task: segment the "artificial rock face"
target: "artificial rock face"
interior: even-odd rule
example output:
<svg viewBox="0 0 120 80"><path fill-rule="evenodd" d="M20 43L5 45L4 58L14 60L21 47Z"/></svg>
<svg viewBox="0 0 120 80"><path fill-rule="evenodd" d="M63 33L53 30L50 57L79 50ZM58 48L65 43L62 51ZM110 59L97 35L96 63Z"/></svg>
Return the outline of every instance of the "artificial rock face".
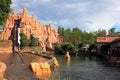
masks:
<svg viewBox="0 0 120 80"><path fill-rule="evenodd" d="M32 62L30 65L31 68L37 79L38 78L43 78L50 75L51 73L51 71L50 66L47 62L43 63Z"/></svg>
<svg viewBox="0 0 120 80"><path fill-rule="evenodd" d="M38 39L39 37L39 42L41 46L43 49L44 51L45 49L45 47L53 48L52 45L53 44L57 42L60 42L61 41L59 35L56 30L56 28L55 30L52 26L52 24L47 25L47 26L41 23L36 21L34 17L35 16L30 17L27 12L26 7L24 7L23 12L22 11L21 15L17 15L16 13L11 13L8 18L6 24L6 25L3 32L1 33L0 38L4 39L5 40L12 40L13 36L12 38L14 29L15 24L14 26L16 20L20 21L20 22L24 23L24 27L23 27L19 30L24 33L28 38L29 39L30 39L30 35L35 35Z"/></svg>
<svg viewBox="0 0 120 80"><path fill-rule="evenodd" d="M7 69L7 68L6 64L2 62L0 62L0 80L7 80L5 79L4 78L5 73Z"/></svg>

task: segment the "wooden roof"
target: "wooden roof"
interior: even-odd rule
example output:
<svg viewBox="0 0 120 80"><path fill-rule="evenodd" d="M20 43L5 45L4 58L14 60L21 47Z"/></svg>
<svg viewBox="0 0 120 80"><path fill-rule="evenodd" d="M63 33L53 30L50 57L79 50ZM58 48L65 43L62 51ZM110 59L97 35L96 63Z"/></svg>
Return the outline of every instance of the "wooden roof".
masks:
<svg viewBox="0 0 120 80"><path fill-rule="evenodd" d="M97 43L110 43L116 40L120 39L120 37L97 37Z"/></svg>

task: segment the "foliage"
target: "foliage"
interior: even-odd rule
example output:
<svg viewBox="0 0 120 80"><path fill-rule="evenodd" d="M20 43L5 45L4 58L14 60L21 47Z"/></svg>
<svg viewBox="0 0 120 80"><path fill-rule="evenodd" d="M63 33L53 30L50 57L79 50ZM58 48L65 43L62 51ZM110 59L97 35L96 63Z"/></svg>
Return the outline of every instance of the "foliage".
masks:
<svg viewBox="0 0 120 80"><path fill-rule="evenodd" d="M64 41L69 42L70 42L71 32L72 31L68 28L69 29L64 30L63 35Z"/></svg>
<svg viewBox="0 0 120 80"><path fill-rule="evenodd" d="M29 40L28 40L26 35L24 33L20 33L20 37L21 37L20 41L21 43L21 47L24 47L29 45Z"/></svg>
<svg viewBox="0 0 120 80"><path fill-rule="evenodd" d="M79 51L79 48L76 44L74 47L73 45L72 52L75 53Z"/></svg>
<svg viewBox="0 0 120 80"><path fill-rule="evenodd" d="M108 31L110 37L111 36L115 36L116 35L115 32L115 28L112 28Z"/></svg>
<svg viewBox="0 0 120 80"><path fill-rule="evenodd" d="M107 31L103 29L99 29L99 30L94 32L94 33L96 36L97 37L103 37L107 36L114 37L119 37L120 36L120 32L115 32L115 28L112 28L108 30L108 34Z"/></svg>
<svg viewBox="0 0 120 80"><path fill-rule="evenodd" d="M94 32L97 37L105 37L106 35L106 30L102 29L98 29L100 30Z"/></svg>
<svg viewBox="0 0 120 80"><path fill-rule="evenodd" d="M89 52L92 53L92 51L96 51L96 47L97 48L96 44L91 44L89 47Z"/></svg>
<svg viewBox="0 0 120 80"><path fill-rule="evenodd" d="M120 32L116 32L116 36L120 37Z"/></svg>
<svg viewBox="0 0 120 80"><path fill-rule="evenodd" d="M61 47L59 43L55 43L54 45L54 49L57 50Z"/></svg>
<svg viewBox="0 0 120 80"><path fill-rule="evenodd" d="M81 38L82 34L82 31L78 28L73 28L72 32L70 36L71 36L70 40L73 45L77 44L75 43L80 43L82 40L82 36Z"/></svg>
<svg viewBox="0 0 120 80"><path fill-rule="evenodd" d="M68 42L71 43L72 45L78 44L78 43L82 43L82 44L95 44L96 41L96 34L100 35L100 34L103 34L102 32L104 31L101 32L101 33L99 33L100 31L99 32L96 32L96 34L95 34L95 32L94 33L91 32L89 33L81 30L79 28L73 28L73 30L72 30L68 28L66 29L60 27L58 28L58 32L63 38L64 39L64 42ZM104 33L105 34L105 33Z"/></svg>
<svg viewBox="0 0 120 80"><path fill-rule="evenodd" d="M63 53L68 50L74 52L72 53L76 52L81 51L83 46L83 45L87 44L89 45L89 49L88 50L90 53L94 51L95 53L96 49L96 41L97 37L104 37L111 36L115 36L119 37L120 36L120 32L115 32L115 28L111 28L108 32L108 33L107 35L107 31L103 29L100 29L94 32L89 32L83 31L78 28L69 29L71 28L69 28L65 29L59 26L58 29L58 33L61 34L59 35L63 37L63 43L55 46L55 50L60 51L62 50Z"/></svg>
<svg viewBox="0 0 120 80"><path fill-rule="evenodd" d="M55 53L59 53L59 54L63 53L61 48L61 44L57 43L55 43L54 46Z"/></svg>
<svg viewBox="0 0 120 80"><path fill-rule="evenodd" d="M68 42L65 42L61 44L59 43L55 43L54 45L55 53L61 54L62 53L66 53L64 52L73 50L73 45Z"/></svg>
<svg viewBox="0 0 120 80"><path fill-rule="evenodd" d="M39 39L33 36L31 36L31 39L30 46L38 46L39 42Z"/></svg>
<svg viewBox="0 0 120 80"><path fill-rule="evenodd" d="M11 0L0 0L0 25L5 25L5 23L7 19L8 15L11 10L10 5L12 3Z"/></svg>
<svg viewBox="0 0 120 80"><path fill-rule="evenodd" d="M72 52L72 53L77 52L82 49L83 45L86 44L90 44L88 45L95 44L96 44L96 37L95 33L91 32L90 33L83 31L78 28L73 28L72 30L68 28L67 29L61 28L63 27L58 27L58 32L60 35L61 36L62 36L64 40L63 39L64 42L60 45L58 46L60 47L56 46L58 47L54 46L55 47L55 51L57 51L64 50L61 52L65 53L63 52L68 50Z"/></svg>
<svg viewBox="0 0 120 80"><path fill-rule="evenodd" d="M36 51L36 48L34 47L31 48L32 51Z"/></svg>
<svg viewBox="0 0 120 80"><path fill-rule="evenodd" d="M120 37L120 32L115 32L115 28L111 28L108 32L108 36L116 37Z"/></svg>
<svg viewBox="0 0 120 80"><path fill-rule="evenodd" d="M58 27L58 34L61 36L63 36L64 28L63 28L59 26Z"/></svg>
<svg viewBox="0 0 120 80"><path fill-rule="evenodd" d="M78 43L75 45L79 48L82 48L83 44L84 43Z"/></svg>
<svg viewBox="0 0 120 80"><path fill-rule="evenodd" d="M61 45L61 49L66 52L67 51L73 50L71 49L73 48L72 44L69 43L69 42L65 42Z"/></svg>

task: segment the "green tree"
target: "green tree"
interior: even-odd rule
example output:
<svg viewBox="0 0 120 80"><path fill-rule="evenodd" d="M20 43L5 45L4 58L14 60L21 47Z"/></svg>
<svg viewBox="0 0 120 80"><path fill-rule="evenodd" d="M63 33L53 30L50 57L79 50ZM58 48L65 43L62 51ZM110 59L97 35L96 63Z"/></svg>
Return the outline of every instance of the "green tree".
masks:
<svg viewBox="0 0 120 80"><path fill-rule="evenodd" d="M54 46L55 53L59 53L59 54L63 53L61 48L61 44L59 43L55 43Z"/></svg>
<svg viewBox="0 0 120 80"><path fill-rule="evenodd" d="M58 27L58 34L61 36L63 36L64 30L65 29L59 26Z"/></svg>
<svg viewBox="0 0 120 80"><path fill-rule="evenodd" d="M63 35L65 43L66 42L70 42L71 31L69 27L68 29L64 30Z"/></svg>
<svg viewBox="0 0 120 80"><path fill-rule="evenodd" d="M68 42L64 42L61 46L61 48L64 52L72 50L73 46L73 45Z"/></svg>
<svg viewBox="0 0 120 80"><path fill-rule="evenodd" d="M116 28L112 28L108 30L108 36L116 37L120 37L120 32L116 32L115 29Z"/></svg>
<svg viewBox="0 0 120 80"><path fill-rule="evenodd" d="M108 31L109 35L110 36L115 36L115 28L112 28Z"/></svg>
<svg viewBox="0 0 120 80"><path fill-rule="evenodd" d="M31 35L31 39L30 46L38 46L39 42L39 39L38 38L33 36L34 35Z"/></svg>
<svg viewBox="0 0 120 80"><path fill-rule="evenodd" d="M92 44L90 45L88 51L89 49L89 53L96 52L97 46L96 44Z"/></svg>
<svg viewBox="0 0 120 80"><path fill-rule="evenodd" d="M78 28L73 28L72 32L70 36L70 40L73 45L77 44L75 43L80 43L82 38L81 39L82 33L82 31Z"/></svg>
<svg viewBox="0 0 120 80"><path fill-rule="evenodd" d="M11 11L10 4L12 3L11 0L0 0L0 25L5 25L6 20L7 20L9 12Z"/></svg>
<svg viewBox="0 0 120 80"><path fill-rule="evenodd" d="M56 50L60 49L60 47L61 47L59 43L55 43L54 46L55 51Z"/></svg>
<svg viewBox="0 0 120 80"><path fill-rule="evenodd" d="M76 46L78 46L79 49L82 48L83 44L84 43L77 43Z"/></svg>
<svg viewBox="0 0 120 80"><path fill-rule="evenodd" d="M82 34L81 38L83 39L81 39L83 44L88 44L89 43L89 39L88 34L85 30Z"/></svg>
<svg viewBox="0 0 120 80"><path fill-rule="evenodd" d="M116 34L119 38L120 36L120 32L116 32Z"/></svg>
<svg viewBox="0 0 120 80"><path fill-rule="evenodd" d="M72 49L73 54L74 53L77 53L79 51L79 47L76 45L74 45Z"/></svg>
<svg viewBox="0 0 120 80"><path fill-rule="evenodd" d="M97 31L93 33L98 37L105 37L106 35L106 30L102 29L100 29Z"/></svg>
<svg viewBox="0 0 120 80"><path fill-rule="evenodd" d="M73 28L72 30L68 28L64 30L64 28L59 28L58 30L60 34L62 34L63 39L64 37L64 43L60 46L62 47L57 47L57 49L60 48L59 50L67 51L68 50L72 51L73 53L78 51L82 49L80 48L84 47L82 46L88 44L90 45L93 45L94 44L95 46L96 42L96 35L99 36L105 36L106 32L105 30L99 30L95 32L91 32L89 33L85 31L83 31L78 28Z"/></svg>
<svg viewBox="0 0 120 80"><path fill-rule="evenodd" d="M29 45L29 40L28 40L26 35L24 33L20 33L20 37L21 37L20 41L21 43L21 47L24 47Z"/></svg>
<svg viewBox="0 0 120 80"><path fill-rule="evenodd" d="M90 32L87 36L88 42L88 44L96 44L96 35L94 33Z"/></svg>

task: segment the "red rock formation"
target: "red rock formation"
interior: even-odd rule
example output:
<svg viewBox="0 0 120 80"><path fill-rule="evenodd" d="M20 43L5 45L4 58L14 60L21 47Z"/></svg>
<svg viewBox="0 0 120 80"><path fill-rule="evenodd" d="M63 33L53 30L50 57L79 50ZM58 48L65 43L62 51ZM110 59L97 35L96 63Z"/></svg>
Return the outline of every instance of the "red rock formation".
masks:
<svg viewBox="0 0 120 80"><path fill-rule="evenodd" d="M69 63L70 59L70 56L68 51L67 51L65 57L65 61L66 59Z"/></svg>
<svg viewBox="0 0 120 80"><path fill-rule="evenodd" d="M4 78L5 73L7 69L7 68L6 64L2 62L0 62L0 80L7 80L5 79Z"/></svg>
<svg viewBox="0 0 120 80"><path fill-rule="evenodd" d="M37 78L43 78L50 75L51 73L51 71L50 66L47 62L43 63L32 62L30 65L32 69L33 72Z"/></svg>
<svg viewBox="0 0 120 80"><path fill-rule="evenodd" d="M60 38L58 32L57 34L56 28L55 30L52 26L52 24L50 24L47 26L45 26L45 25L41 23L36 21L34 17L35 16L30 17L27 12L26 7L24 7L23 12L22 11L21 15L16 15L13 13L14 14L10 14L9 18L7 20L6 25L3 32L0 36L0 38L5 39L3 40L8 40L12 39L10 38L13 34L12 35L12 31L14 27L15 20L19 20L19 21L24 23L25 24L23 28L21 28L21 32L25 33L27 35L28 39L30 39L30 35L33 34L37 37L39 38L39 43L40 41L41 47L44 49L42 50L46 50L45 48L46 46L50 48L52 48L52 44L58 42L60 42Z"/></svg>
<svg viewBox="0 0 120 80"><path fill-rule="evenodd" d="M37 78L43 78L50 75L51 73L51 66L53 65L54 69L55 68L59 67L58 61L57 61L56 57L51 58L49 61L42 63L34 62L30 63L30 66L33 72ZM51 61L53 62L49 62L50 61ZM54 63L52 64L50 63Z"/></svg>
<svg viewBox="0 0 120 80"><path fill-rule="evenodd" d="M54 60L53 65L54 69L55 68L59 67L58 61L57 61L56 57L53 57Z"/></svg>
<svg viewBox="0 0 120 80"><path fill-rule="evenodd" d="M12 41L10 40L6 40L8 41L0 41L0 53L12 53Z"/></svg>

